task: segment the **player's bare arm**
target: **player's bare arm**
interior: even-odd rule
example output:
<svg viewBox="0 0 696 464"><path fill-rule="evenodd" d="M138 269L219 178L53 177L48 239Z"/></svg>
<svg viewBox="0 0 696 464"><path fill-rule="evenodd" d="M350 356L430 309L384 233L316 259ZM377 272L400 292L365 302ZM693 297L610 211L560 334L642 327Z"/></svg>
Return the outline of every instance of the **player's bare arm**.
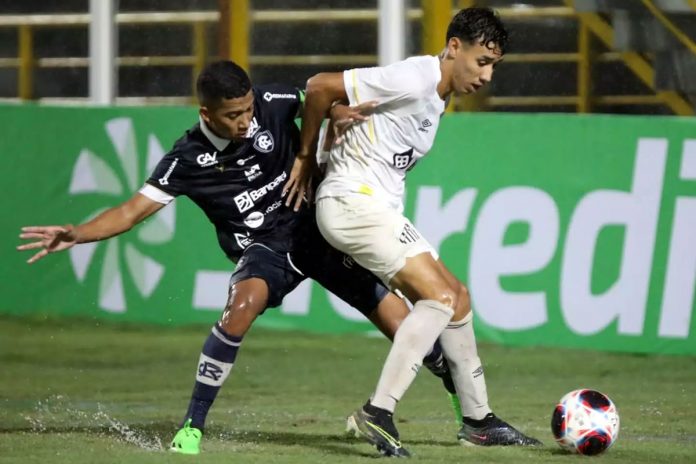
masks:
<svg viewBox="0 0 696 464"><path fill-rule="evenodd" d="M317 170L316 156L316 148L321 124L335 101L347 102L348 98L344 86L342 73L320 73L309 79L307 83L305 104L302 122L300 148L288 180L283 189L283 195L287 196L286 201L287 206L293 205L295 212L299 209L304 198L311 200L312 195L311 186L311 178Z"/></svg>
<svg viewBox="0 0 696 464"><path fill-rule="evenodd" d="M166 205L154 201L137 192L131 199L115 207L108 209L87 223L76 226L71 225L33 226L22 227L19 238L32 241L16 247L21 251L40 249L26 262L32 264L48 254L66 250L77 244L104 240L127 231Z"/></svg>

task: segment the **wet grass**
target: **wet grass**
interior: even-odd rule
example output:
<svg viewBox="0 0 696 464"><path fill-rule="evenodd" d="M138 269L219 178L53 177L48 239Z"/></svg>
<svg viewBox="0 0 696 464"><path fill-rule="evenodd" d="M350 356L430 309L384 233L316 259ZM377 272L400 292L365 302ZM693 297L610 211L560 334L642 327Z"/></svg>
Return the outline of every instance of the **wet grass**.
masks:
<svg viewBox="0 0 696 464"><path fill-rule="evenodd" d="M373 388L389 345L384 340L357 336L327 336L255 330L247 336L235 366L210 415L201 455L194 458L164 452L187 406L199 350L210 328L198 326L178 329L97 324L83 321L4 318L0 318L0 463L84 463L215 462L312 463L374 462L378 457L369 445L343 435L344 416L364 401ZM689 357L640 356L542 348L510 348L484 344L479 349L484 362L492 407L499 415L546 443L539 449L485 449L460 446L455 439L457 428L439 381L423 370L397 410L397 423L404 442L418 462L525 463L570 462L581 458L563 453L554 443L548 427L554 404L567 391L581 387L593 387L610 395L620 409L622 430L617 445L599 459L616 463L696 462L696 359Z"/></svg>

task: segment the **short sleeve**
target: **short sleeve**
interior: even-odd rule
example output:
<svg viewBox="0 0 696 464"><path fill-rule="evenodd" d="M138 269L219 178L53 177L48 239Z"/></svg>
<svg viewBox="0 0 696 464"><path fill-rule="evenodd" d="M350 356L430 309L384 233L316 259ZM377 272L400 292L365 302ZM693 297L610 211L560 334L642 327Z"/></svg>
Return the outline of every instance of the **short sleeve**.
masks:
<svg viewBox="0 0 696 464"><path fill-rule="evenodd" d="M377 101L379 105L391 103L412 101L422 98L428 89L433 88L432 75L428 74L424 68L411 60L405 60L387 66L367 68L357 68L344 71L344 85L351 107L370 101Z"/></svg>
<svg viewBox="0 0 696 464"><path fill-rule="evenodd" d="M176 151L172 151L159 161L145 185L139 192L156 202L166 204L172 201L175 197L185 193L185 174L182 165L182 159Z"/></svg>

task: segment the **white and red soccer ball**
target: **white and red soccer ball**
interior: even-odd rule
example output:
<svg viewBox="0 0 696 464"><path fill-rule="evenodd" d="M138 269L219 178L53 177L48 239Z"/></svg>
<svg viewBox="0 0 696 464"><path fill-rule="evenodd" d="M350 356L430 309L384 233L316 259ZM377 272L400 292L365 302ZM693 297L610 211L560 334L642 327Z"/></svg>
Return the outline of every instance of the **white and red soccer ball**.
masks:
<svg viewBox="0 0 696 464"><path fill-rule="evenodd" d="M609 397L600 392L589 389L578 389L570 392L561 398L553 413L551 423L552 432L558 444L566 450L584 455L597 455L611 447L618 437L620 423L617 409Z"/></svg>

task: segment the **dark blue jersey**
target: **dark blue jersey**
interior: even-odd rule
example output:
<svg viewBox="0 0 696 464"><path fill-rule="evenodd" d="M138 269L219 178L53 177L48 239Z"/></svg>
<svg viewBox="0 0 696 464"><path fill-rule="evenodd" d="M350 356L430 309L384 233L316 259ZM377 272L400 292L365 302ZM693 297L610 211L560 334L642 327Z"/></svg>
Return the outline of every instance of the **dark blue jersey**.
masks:
<svg viewBox="0 0 696 464"><path fill-rule="evenodd" d="M295 250L297 237L302 234L302 228L311 223L313 214L306 207L297 213L286 207L281 198L282 188L288 179L299 143L299 130L294 121L301 103L300 93L296 88L282 85L253 87L254 101L254 115L246 138L238 142L217 138L202 121L187 131L157 165L147 183L171 196L186 195L202 209L215 227L220 245L229 258L236 262L246 247L253 243L263 244L279 252L289 252Z"/></svg>

